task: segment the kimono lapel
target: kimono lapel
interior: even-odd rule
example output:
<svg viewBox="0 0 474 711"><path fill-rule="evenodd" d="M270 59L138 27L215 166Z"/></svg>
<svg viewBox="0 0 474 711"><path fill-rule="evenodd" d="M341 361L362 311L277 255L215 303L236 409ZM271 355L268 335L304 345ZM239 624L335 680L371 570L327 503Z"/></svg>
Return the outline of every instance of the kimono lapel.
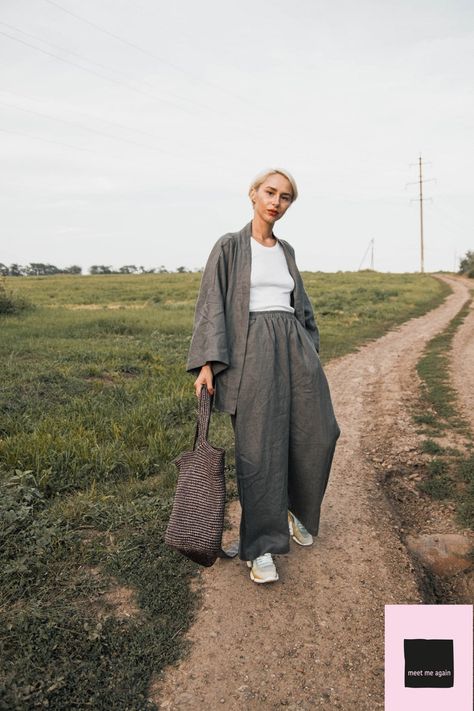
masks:
<svg viewBox="0 0 474 711"><path fill-rule="evenodd" d="M241 249L240 271L239 278L240 282L239 287L240 295L243 304L243 308L247 311L249 310L250 296L251 260L252 262L251 247L251 241L252 223L251 221L240 231Z"/></svg>
<svg viewBox="0 0 474 711"><path fill-rule="evenodd" d="M240 232L228 233L216 242L206 263L196 304L193 332L189 349L186 370L197 377L204 363L211 362L216 385L214 408L235 415L238 394L245 358L249 320L250 286L252 259L251 238L253 222L249 222ZM295 283L291 296L291 302L296 318L309 333L316 349L319 353L319 334L314 318L310 301L305 291L302 279L296 264L292 246L285 240L277 238L284 252L289 271Z"/></svg>
<svg viewBox="0 0 474 711"><path fill-rule="evenodd" d="M289 271L294 280L295 285L292 294L292 305L295 310L295 316L304 326L304 308L303 295L300 287L301 281L301 276L296 265L294 258L288 247L286 242L277 238L283 249L286 258Z"/></svg>

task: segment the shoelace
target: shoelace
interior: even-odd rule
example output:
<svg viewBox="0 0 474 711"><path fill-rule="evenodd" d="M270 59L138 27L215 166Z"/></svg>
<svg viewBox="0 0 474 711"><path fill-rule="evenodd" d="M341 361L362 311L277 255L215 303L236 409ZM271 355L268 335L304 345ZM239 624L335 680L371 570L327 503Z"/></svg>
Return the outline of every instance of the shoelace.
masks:
<svg viewBox="0 0 474 711"><path fill-rule="evenodd" d="M267 553L257 557L254 562L259 566L269 565L272 564L272 557L270 553Z"/></svg>
<svg viewBox="0 0 474 711"><path fill-rule="evenodd" d="M297 519L294 519L294 523L295 522L298 529L302 534L307 535L308 533L308 532L301 522Z"/></svg>
<svg viewBox="0 0 474 711"><path fill-rule="evenodd" d="M308 535L308 532L301 522L295 517L297 516L292 515L292 522L298 529L303 535Z"/></svg>

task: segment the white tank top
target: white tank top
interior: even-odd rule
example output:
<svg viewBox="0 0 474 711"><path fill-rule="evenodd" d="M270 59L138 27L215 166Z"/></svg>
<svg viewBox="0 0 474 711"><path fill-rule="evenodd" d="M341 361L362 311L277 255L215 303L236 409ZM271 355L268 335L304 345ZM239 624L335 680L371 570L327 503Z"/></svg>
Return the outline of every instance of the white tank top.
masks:
<svg viewBox="0 0 474 711"><path fill-rule="evenodd" d="M252 254L250 288L250 300L249 311L258 311L283 310L294 313L294 308L290 305L292 292L295 286L293 278L289 272L285 254L278 240L273 247L266 247L254 238L250 237Z"/></svg>

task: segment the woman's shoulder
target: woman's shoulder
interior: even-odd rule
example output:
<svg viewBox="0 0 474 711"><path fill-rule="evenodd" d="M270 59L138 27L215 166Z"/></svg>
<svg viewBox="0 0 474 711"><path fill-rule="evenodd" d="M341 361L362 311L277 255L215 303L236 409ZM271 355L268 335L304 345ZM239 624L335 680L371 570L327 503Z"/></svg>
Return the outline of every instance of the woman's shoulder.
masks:
<svg viewBox="0 0 474 711"><path fill-rule="evenodd" d="M231 246L236 241L237 233L229 233L231 232L225 234L218 238L214 245L214 248L219 248L219 249L223 248L227 246Z"/></svg>
<svg viewBox="0 0 474 711"><path fill-rule="evenodd" d="M238 234L229 232L219 237L212 247L209 254L207 262L207 268L211 269L220 264L225 265L235 252L235 247Z"/></svg>
<svg viewBox="0 0 474 711"><path fill-rule="evenodd" d="M244 227L244 229L237 231L232 232L228 232L221 236L214 244L212 250L214 252L218 251L219 252L223 251L227 252L231 250L235 250L237 248L241 245L242 241L247 235Z"/></svg>
<svg viewBox="0 0 474 711"><path fill-rule="evenodd" d="M218 238L212 247L208 259L209 263L217 262L221 260L226 261L226 256L229 251L229 247L231 248L234 242L234 237L233 233L228 233Z"/></svg>
<svg viewBox="0 0 474 711"><path fill-rule="evenodd" d="M278 240L281 244L282 242L294 257L295 254L295 251L293 247L288 241L284 239L279 237Z"/></svg>

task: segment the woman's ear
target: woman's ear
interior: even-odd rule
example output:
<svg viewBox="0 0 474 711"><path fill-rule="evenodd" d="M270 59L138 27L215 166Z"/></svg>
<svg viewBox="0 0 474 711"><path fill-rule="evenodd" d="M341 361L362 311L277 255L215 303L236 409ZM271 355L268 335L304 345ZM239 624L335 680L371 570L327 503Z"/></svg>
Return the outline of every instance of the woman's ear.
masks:
<svg viewBox="0 0 474 711"><path fill-rule="evenodd" d="M255 198L256 192L254 187L252 187L250 192L249 194L253 207L255 204Z"/></svg>

